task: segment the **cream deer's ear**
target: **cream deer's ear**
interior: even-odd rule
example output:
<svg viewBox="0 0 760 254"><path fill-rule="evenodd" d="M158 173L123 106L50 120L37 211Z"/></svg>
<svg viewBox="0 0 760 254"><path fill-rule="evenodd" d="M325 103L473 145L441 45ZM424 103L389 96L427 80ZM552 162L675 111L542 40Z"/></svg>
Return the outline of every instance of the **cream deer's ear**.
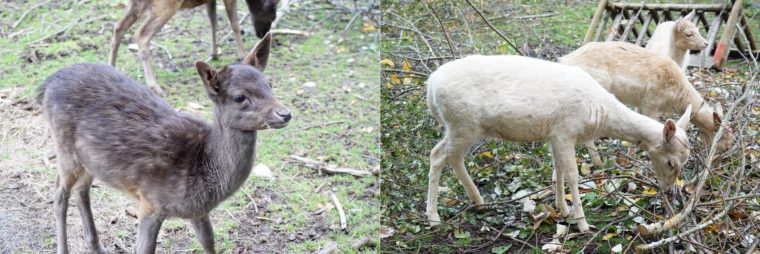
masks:
<svg viewBox="0 0 760 254"><path fill-rule="evenodd" d="M683 115L679 119L677 123L677 126L685 130L687 129L691 118L692 106L693 105L688 105L686 110Z"/></svg>

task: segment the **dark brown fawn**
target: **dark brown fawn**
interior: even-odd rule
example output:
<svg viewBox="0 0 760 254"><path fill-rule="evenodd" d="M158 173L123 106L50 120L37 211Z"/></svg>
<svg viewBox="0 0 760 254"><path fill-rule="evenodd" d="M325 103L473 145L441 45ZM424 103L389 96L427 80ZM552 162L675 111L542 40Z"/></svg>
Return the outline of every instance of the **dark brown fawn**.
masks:
<svg viewBox="0 0 760 254"><path fill-rule="evenodd" d="M255 156L257 130L286 127L291 117L291 112L277 100L263 71L267 63L272 36L268 33L241 63L229 65L218 71L203 61L196 62L196 68L203 82L208 96L214 104L214 120L210 123L175 110L146 87L130 79L108 65L94 64L77 64L64 68L47 78L43 84L38 98L48 119L56 145L58 164L57 190L55 196L55 213L57 221L58 253L67 253L66 218L69 194L73 190L84 227L85 239L91 252L107 253L97 236L90 205L89 189L94 178L128 194L139 203L137 253L154 253L157 237L164 218L176 217L190 220L199 241L207 253L215 253L212 228L208 214L217 205L235 192L249 176Z"/></svg>
<svg viewBox="0 0 760 254"><path fill-rule="evenodd" d="M216 0L129 0L127 11L126 15L115 24L109 59L109 64L115 67L119 46L124 35L137 19L146 14L148 16L136 32L135 39L138 49L138 54L140 61L143 66L147 85L156 92L163 95L163 91L157 83L150 61L150 42L152 38L168 21L173 15L181 9L189 9L206 4L211 25L212 39L210 56L215 60L218 56L216 32L217 27L216 14ZM257 37L262 38L270 29L272 23L276 17L276 8L279 0L246 0L252 17ZM240 33L240 27L238 23L236 0L224 0L225 7L238 49L239 56L244 56L245 52Z"/></svg>

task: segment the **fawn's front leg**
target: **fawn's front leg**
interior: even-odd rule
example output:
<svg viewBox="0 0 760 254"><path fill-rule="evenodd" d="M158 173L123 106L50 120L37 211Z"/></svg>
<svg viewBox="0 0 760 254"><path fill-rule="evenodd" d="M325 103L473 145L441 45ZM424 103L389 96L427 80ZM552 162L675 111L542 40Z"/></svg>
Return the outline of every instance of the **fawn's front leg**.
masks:
<svg viewBox="0 0 760 254"><path fill-rule="evenodd" d="M224 0L226 10L230 24L230 26L233 31L233 35L237 45L238 49L238 57L242 58L246 56L246 51L244 48L243 42L241 36L241 30L238 21L236 0Z"/></svg>
<svg viewBox="0 0 760 254"><path fill-rule="evenodd" d="M139 58L143 66L147 85L155 92L163 97L164 92L158 84L152 69L151 61L150 42L152 38L174 14L177 10L170 11L172 10L157 14L151 11L145 22L137 31L136 40L138 47L138 52Z"/></svg>
<svg viewBox="0 0 760 254"><path fill-rule="evenodd" d="M163 217L158 216L155 214L146 214L141 217L138 228L137 250L136 253L141 254L150 254L155 253L156 243L159 232L163 221Z"/></svg>
<svg viewBox="0 0 760 254"><path fill-rule="evenodd" d="M210 57L215 60L218 59L219 54L218 53L217 40L216 33L217 29L216 12L216 0L210 0L207 4L207 11L210 22L211 28L211 37L212 37Z"/></svg>

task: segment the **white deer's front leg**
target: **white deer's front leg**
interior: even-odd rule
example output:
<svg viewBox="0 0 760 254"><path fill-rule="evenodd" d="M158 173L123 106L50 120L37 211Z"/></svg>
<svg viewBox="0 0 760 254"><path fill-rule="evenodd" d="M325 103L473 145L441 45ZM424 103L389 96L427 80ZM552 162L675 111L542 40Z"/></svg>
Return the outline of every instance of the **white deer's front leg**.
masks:
<svg viewBox="0 0 760 254"><path fill-rule="evenodd" d="M563 218L569 216L569 210L565 201L564 202L565 191L564 187L565 175L558 163L557 158L558 160L557 154L559 153L553 142L551 146L553 157L553 174L552 179L555 185L555 198L556 204L560 214Z"/></svg>
<svg viewBox="0 0 760 254"><path fill-rule="evenodd" d="M585 219L585 217L581 203L578 187L578 171L575 158L575 154L574 143L561 140L554 140L552 143L552 151L553 159L556 175L556 180L558 191L557 198L559 199L558 204L561 214L566 216L566 204L564 200L564 190L560 191L560 187L563 187L562 180L567 180L571 193L573 205L573 214L572 219L576 219L580 231L584 232L589 230L589 226Z"/></svg>
<svg viewBox="0 0 760 254"><path fill-rule="evenodd" d="M577 220L577 224L581 232L589 231L589 225L586 220L581 201L578 186L578 170L574 158L568 162L572 162L572 165L567 168L568 169L566 177L571 193L573 205L573 219Z"/></svg>

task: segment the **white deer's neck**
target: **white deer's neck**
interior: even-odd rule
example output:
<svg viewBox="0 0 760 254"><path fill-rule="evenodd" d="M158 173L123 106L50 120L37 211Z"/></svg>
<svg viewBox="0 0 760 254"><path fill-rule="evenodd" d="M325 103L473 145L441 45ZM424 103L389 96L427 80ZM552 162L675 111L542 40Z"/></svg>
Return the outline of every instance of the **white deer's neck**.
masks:
<svg viewBox="0 0 760 254"><path fill-rule="evenodd" d="M651 147L662 142L662 134L663 124L643 115L639 114L620 104L616 106L612 109L602 125L604 129L602 132L605 136L621 139L634 144L638 144L646 148Z"/></svg>

